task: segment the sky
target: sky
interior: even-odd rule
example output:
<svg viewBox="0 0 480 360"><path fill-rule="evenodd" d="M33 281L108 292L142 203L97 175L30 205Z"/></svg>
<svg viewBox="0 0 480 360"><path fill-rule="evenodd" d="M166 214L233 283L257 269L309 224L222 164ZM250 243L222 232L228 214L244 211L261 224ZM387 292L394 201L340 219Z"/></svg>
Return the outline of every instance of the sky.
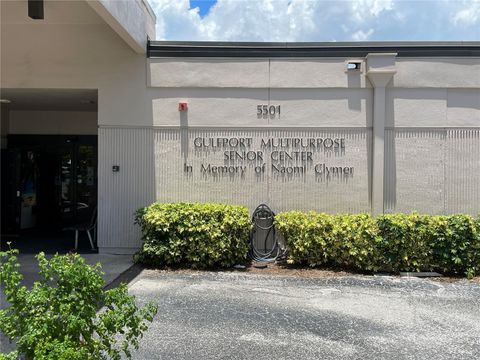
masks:
<svg viewBox="0 0 480 360"><path fill-rule="evenodd" d="M157 15L156 40L178 40L271 41L368 41L465 40L480 40L480 0L289 0L148 0Z"/></svg>

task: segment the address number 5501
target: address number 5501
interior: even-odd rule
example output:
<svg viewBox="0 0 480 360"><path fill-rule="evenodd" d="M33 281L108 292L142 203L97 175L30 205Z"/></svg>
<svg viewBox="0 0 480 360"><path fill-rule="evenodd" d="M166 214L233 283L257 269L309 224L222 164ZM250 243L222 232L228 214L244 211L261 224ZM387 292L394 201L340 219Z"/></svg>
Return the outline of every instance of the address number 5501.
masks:
<svg viewBox="0 0 480 360"><path fill-rule="evenodd" d="M275 106L273 105L270 106L266 105L257 105L257 115L260 116L265 116L269 115L271 116L280 115L280 105Z"/></svg>

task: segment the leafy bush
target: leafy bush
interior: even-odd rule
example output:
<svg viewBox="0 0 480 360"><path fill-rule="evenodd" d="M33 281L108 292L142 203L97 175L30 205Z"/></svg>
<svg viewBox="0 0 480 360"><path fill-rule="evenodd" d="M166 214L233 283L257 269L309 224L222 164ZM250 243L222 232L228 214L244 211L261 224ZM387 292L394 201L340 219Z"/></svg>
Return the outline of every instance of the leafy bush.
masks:
<svg viewBox="0 0 480 360"><path fill-rule="evenodd" d="M344 214L335 215L319 214L314 212L304 213L296 211L279 213L276 217L276 227L284 236L287 243L289 263L312 266L326 265L365 271L385 270L394 272L403 271L438 271L449 274L464 274L471 277L480 272L480 220L467 215L434 216L413 214L388 214L373 218L367 214L348 215Z"/></svg>
<svg viewBox="0 0 480 360"><path fill-rule="evenodd" d="M480 220L467 215L432 216L416 214L385 214L375 218L368 214L346 214L330 215L325 213L290 211L277 214L275 224L286 240L289 263L312 267L329 266L360 271L438 271L448 274L464 274L471 277L480 272ZM247 208L238 206L190 203L156 204L137 210L136 221L141 227L144 244L140 252L135 256L138 262L156 266L189 266L197 268L228 267L245 260L248 250L248 238L251 227L250 217Z"/></svg>
<svg viewBox="0 0 480 360"><path fill-rule="evenodd" d="M434 270L433 251L433 247L435 223L430 216L413 213L411 214L393 214L381 215L376 218L382 238L380 245L380 250L383 260L382 269L390 271L429 271Z"/></svg>
<svg viewBox="0 0 480 360"><path fill-rule="evenodd" d="M458 214L460 215L443 216L431 217L435 221L435 225L432 229L434 243L433 248L434 260L437 268L441 271L457 274L465 273L468 277L472 277L480 273L480 218L475 219L470 216Z"/></svg>
<svg viewBox="0 0 480 360"><path fill-rule="evenodd" d="M335 255L334 264L343 267L363 271L368 271L379 270L380 266L380 250L379 246L382 240L379 228L376 221L371 215L363 213L364 214L346 215L342 214L334 216L335 220L334 232L334 244L337 251Z"/></svg>
<svg viewBox="0 0 480 360"><path fill-rule="evenodd" d="M152 321L157 309L156 305L150 303L140 309L135 305L134 297L129 295L125 284L107 291L102 290L105 284L103 279L100 265L92 266L87 265L82 257L76 254L56 255L49 261L42 252L37 256L41 278L30 290L20 284L23 278L19 271L20 266L16 257L18 251L10 250L6 252L0 252L0 283L10 307L0 311L0 329L7 337L16 342L17 352L0 355L0 359L16 359L19 354L27 359L63 360L120 359L122 354L130 358L130 346L138 349L138 341L147 328L146 321ZM97 315L98 305L103 305L103 309ZM118 335L122 335L123 340L119 340Z"/></svg>
<svg viewBox="0 0 480 360"><path fill-rule="evenodd" d="M333 249L332 245L333 221L333 216L324 213L320 214L313 212L303 213L299 211L292 211L277 214L275 222L276 228L282 233L286 240L290 260L302 265L307 265L312 267L327 264L332 257L332 253Z"/></svg>
<svg viewBox="0 0 480 360"><path fill-rule="evenodd" d="M220 204L178 203L165 204L155 203L145 208L139 209L136 214L136 222L141 227L143 243L142 249L136 254L136 261L145 264L159 266L188 266L196 268L221 267L229 267L237 263L245 261L248 251L248 240L251 227L249 212L246 207Z"/></svg>
<svg viewBox="0 0 480 360"><path fill-rule="evenodd" d="M348 215L330 215L322 213L291 211L280 213L276 216L276 228L286 237L289 254L289 262L314 267L320 265L336 266L360 270L376 270L378 266L378 244L381 240L378 227L372 217L368 214Z"/></svg>
<svg viewBox="0 0 480 360"><path fill-rule="evenodd" d="M451 274L464 274L471 277L480 270L480 230L479 221L468 215L431 216L414 214L408 215L404 214L384 215L378 217L377 221L381 230L383 239L381 250L385 259L386 268L393 271L408 270L414 271L433 270Z"/></svg>

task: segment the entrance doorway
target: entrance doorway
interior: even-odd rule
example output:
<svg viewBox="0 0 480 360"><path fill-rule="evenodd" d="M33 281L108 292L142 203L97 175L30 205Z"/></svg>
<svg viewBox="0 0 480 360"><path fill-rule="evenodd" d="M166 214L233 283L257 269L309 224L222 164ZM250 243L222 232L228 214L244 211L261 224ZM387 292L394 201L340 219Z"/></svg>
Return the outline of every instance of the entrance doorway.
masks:
<svg viewBox="0 0 480 360"><path fill-rule="evenodd" d="M24 253L54 252L68 252L74 248L75 238L74 231L64 229L91 221L97 205L97 171L98 91L94 89L64 89L21 88L17 89L0 89L2 100L0 104L1 118L1 235L0 249L8 248L7 242ZM86 234L82 230L79 241L79 251L90 251L90 245Z"/></svg>
<svg viewBox="0 0 480 360"><path fill-rule="evenodd" d="M73 233L63 231L66 227L89 222L97 207L97 135L9 135L5 166L2 170L2 183L6 182L5 193L2 198L7 200L2 229L2 238L9 238L15 243L17 239L23 239L16 245L31 247L31 251L52 247L59 250L72 248ZM46 236L50 240L39 241Z"/></svg>

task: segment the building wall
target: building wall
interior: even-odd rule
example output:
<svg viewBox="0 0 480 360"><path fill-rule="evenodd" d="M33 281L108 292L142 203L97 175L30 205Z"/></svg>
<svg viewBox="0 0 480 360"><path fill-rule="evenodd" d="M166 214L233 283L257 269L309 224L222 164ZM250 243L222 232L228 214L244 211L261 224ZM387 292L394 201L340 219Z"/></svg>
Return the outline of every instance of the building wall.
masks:
<svg viewBox="0 0 480 360"><path fill-rule="evenodd" d="M251 208L265 201L276 210L296 209L335 212L371 211L373 99L374 89L367 76L365 62L360 72L346 72L346 59L166 59L149 59L150 84L152 93L156 151L156 198L160 201L217 201L246 204ZM397 58L394 65L395 74L386 87L385 112L385 170L384 211L442 213L465 212L475 214L480 212L480 183L474 179L480 176L479 148L480 114L480 58L458 58L412 59ZM222 151L209 152L192 148L195 137L211 138L240 136L253 138L257 149L260 139L273 136L292 137L324 137L326 133L346 138L345 152L332 157L318 154L314 163L335 161L341 165L354 164L355 174L346 181L339 179L322 182L312 176L258 176L251 173L243 177L227 175L210 177L201 172L202 164L212 163L225 165ZM256 117L256 104L281 105L281 117ZM177 108L178 101L188 101L188 113L180 113ZM192 165L193 173L185 173L184 164ZM266 168L272 167L267 158Z"/></svg>
<svg viewBox="0 0 480 360"><path fill-rule="evenodd" d="M35 134L66 135L70 134L79 135L97 135L97 113L84 111L9 111L9 125L8 134Z"/></svg>
<svg viewBox="0 0 480 360"><path fill-rule="evenodd" d="M480 174L480 128L465 127L439 128L419 128L409 127L386 131L386 181L385 212L405 212L418 211L424 213L442 214L457 213L468 213L476 215L480 212L480 188L478 179Z"/></svg>
<svg viewBox="0 0 480 360"><path fill-rule="evenodd" d="M386 87L384 129L380 134L374 133L376 88L369 78L365 59L330 58L240 59L177 58L145 59L145 55L136 53L86 1L46 1L46 20L40 23L27 18L24 1L2 2L1 35L1 88L98 89L99 185L99 247L102 252L131 252L140 246L139 230L133 223L133 211L154 201L219 201L246 205L252 208L265 201L276 211L292 209L344 212L372 211L374 144L380 136L385 145L380 149L385 158L383 205L385 211L418 211L432 213L468 212L474 214L480 212L479 168L480 148L480 58L395 58L390 66L396 72ZM273 173L272 165L282 165L271 157L271 151L262 147L261 142L272 138L341 139L345 146L339 149L302 149L311 152L311 160L285 161L283 165L298 167L295 173ZM216 150L194 147L195 139L239 138L252 139L247 150L229 146ZM263 160L226 160L225 151L263 151ZM257 105L281 106L281 116L257 116ZM202 166L212 166L244 169L244 173L201 172ZM317 164L343 169L342 173L331 176L314 172ZM12 131L46 131L11 119ZM346 71L347 60L362 60L362 71ZM178 101L188 101L189 111L178 112ZM60 123L53 123L50 131L59 131ZM112 165L120 166L120 172L112 172ZM291 147L282 150L290 152L298 150ZM18 112L12 117L23 118Z"/></svg>
<svg viewBox="0 0 480 360"><path fill-rule="evenodd" d="M385 211L416 211L440 214L464 212L474 214L480 213L479 197L480 185L475 179L480 175L479 159L480 101L480 60L476 58L465 59L457 58L445 59L406 59L397 60L397 73L394 79L395 88L390 88L387 93L387 108L386 161L388 178L386 182Z"/></svg>
<svg viewBox="0 0 480 360"><path fill-rule="evenodd" d="M132 252L132 245L139 246L139 230L133 223L133 213L138 207L146 205L154 200L154 194L144 187L138 187L127 178L130 174L142 179L149 174L145 168L135 169L132 174L124 164L128 162L128 155L136 153L145 154L145 142L136 143L133 131L125 130L124 126L152 126L152 103L146 84L145 54L138 54L84 1L45 1L45 20L35 21L27 17L26 1L1 1L1 88L26 89L98 89L98 111L95 127L99 137L99 185L98 200L99 208L98 244L102 252ZM121 143L115 143L116 148L109 153L104 146L110 144L110 139L102 129L113 126L124 129L124 137L120 137ZM111 167L115 161L120 163L122 169L115 180L112 176ZM34 129L23 122L22 131L41 133L47 131L40 126ZM10 123L14 132L18 125L13 119ZM59 123L54 123L51 131L58 131ZM82 131L81 124L76 123L77 130Z"/></svg>
<svg viewBox="0 0 480 360"><path fill-rule="evenodd" d="M99 241L100 252L113 253L134 253L140 245L140 236L138 227L134 225L134 214L137 209L153 202L155 198L155 191L153 130L149 128L125 128L121 126L99 128L99 166L98 170L99 188L99 209L98 224L100 233L102 237ZM120 166L120 172L112 172L112 165Z"/></svg>

